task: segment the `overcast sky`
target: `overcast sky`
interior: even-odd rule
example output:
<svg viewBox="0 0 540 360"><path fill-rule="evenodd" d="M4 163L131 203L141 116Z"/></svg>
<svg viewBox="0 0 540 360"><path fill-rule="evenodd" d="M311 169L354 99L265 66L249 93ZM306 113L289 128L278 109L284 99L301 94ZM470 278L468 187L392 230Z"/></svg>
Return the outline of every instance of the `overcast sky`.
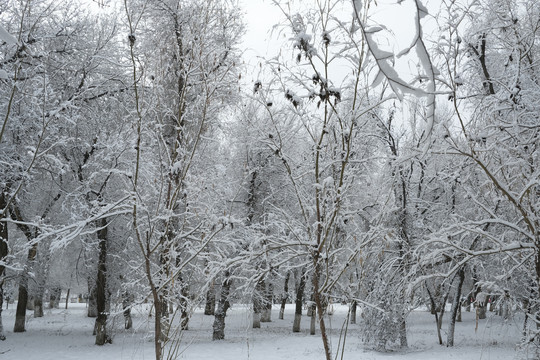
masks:
<svg viewBox="0 0 540 360"><path fill-rule="evenodd" d="M248 75L253 81L258 79L258 63L261 57L271 57L276 55L287 38L286 37L278 39L277 32L272 33L272 29L275 25L284 20L283 13L269 0L240 0L245 13L246 33L243 42L245 49L244 59L248 66ZM389 30L379 46L385 50L397 53L410 44L414 33L414 13L413 0L406 0L399 4L394 0L377 0L377 6L372 5L370 9L370 15L374 21L383 25ZM411 73L416 73L416 59L404 58L398 60L396 65L400 73L405 73L403 78L409 78ZM425 4L432 10L436 4L432 1L423 0ZM302 5L316 4L316 0L303 0ZM347 17L348 22L352 16L352 11L342 15ZM433 19L427 20L433 22Z"/></svg>

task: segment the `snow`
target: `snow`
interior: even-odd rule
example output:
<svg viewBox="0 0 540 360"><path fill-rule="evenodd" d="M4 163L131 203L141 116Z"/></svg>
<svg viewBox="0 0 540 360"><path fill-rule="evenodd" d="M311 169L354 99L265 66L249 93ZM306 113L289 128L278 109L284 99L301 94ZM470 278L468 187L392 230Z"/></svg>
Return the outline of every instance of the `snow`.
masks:
<svg viewBox="0 0 540 360"><path fill-rule="evenodd" d="M3 316L4 324L7 329L7 339L0 343L0 359L5 360L23 359L28 360L92 360L97 359L104 360L153 359L152 319L147 316L147 305L141 305L133 309L135 330L122 330L123 320L121 312L114 318L113 323L116 329L112 344L100 347L95 345L92 333L94 319L86 317L85 304L70 303L68 309L47 310L43 318L33 318L28 311L26 333L15 333L9 331L14 321L15 304L10 304L9 310L4 310ZM222 341L211 341L213 316L204 316L201 309L196 310L190 322L190 330L184 332L181 342L181 354L178 359L200 360L205 359L236 360L247 359L272 360L276 359L323 359L324 355L320 335L309 336L309 317L303 315L300 334L291 332L294 309L292 304L287 306L284 320L277 319L279 309L274 305L271 323L261 323L261 329L252 329L250 312L247 306L235 305L229 310L226 320L226 338ZM514 344L518 342L523 318L517 315L506 322L500 317L488 312L488 319L480 321L478 331L474 331L475 317L473 312L463 312L463 322L456 324L456 346L452 348L439 346L437 342L433 315L426 311L416 310L409 317L409 346L408 350L380 353L366 349L361 340L361 319L358 325L349 325L346 341L344 359L367 359L374 360L403 359L418 360L477 359L490 360L515 358L516 353ZM334 351L337 347L340 330L347 313L347 306L333 304L334 314L327 320ZM446 321L443 325L443 337L447 326Z"/></svg>
<svg viewBox="0 0 540 360"><path fill-rule="evenodd" d="M1 25L0 26L0 41L3 41L7 43L7 44L11 44L13 45L17 44L17 39L12 35Z"/></svg>

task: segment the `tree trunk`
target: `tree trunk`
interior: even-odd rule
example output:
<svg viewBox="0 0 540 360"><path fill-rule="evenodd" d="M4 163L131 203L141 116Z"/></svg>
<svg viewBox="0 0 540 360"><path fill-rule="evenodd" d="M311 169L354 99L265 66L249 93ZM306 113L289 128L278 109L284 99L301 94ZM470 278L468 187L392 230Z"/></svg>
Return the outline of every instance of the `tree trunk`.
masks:
<svg viewBox="0 0 540 360"><path fill-rule="evenodd" d="M13 331L16 333L23 332L25 331L25 321L28 299L28 278L27 269L25 268L22 273L19 281L18 294L18 300L16 312L15 322Z"/></svg>
<svg viewBox="0 0 540 360"><path fill-rule="evenodd" d="M476 296L477 315L478 319L486 319L487 317L486 313L487 307L488 295L482 292L479 292Z"/></svg>
<svg viewBox="0 0 540 360"><path fill-rule="evenodd" d="M36 274L36 281L37 285L34 300L34 318L43 317L44 314L43 309L43 301L45 289L47 266L38 266L38 262L36 260L34 267Z"/></svg>
<svg viewBox="0 0 540 360"><path fill-rule="evenodd" d="M3 292L5 265L4 267L3 263L4 258L8 255L8 248L7 244L8 240L8 227L6 222L0 221L0 336L0 340L5 340L5 336L4 332L2 318L3 304L4 294ZM6 216L7 206L7 201L5 197L5 193L3 190L0 194L0 210L2 210L2 215L0 215L0 220L1 220Z"/></svg>
<svg viewBox="0 0 540 360"><path fill-rule="evenodd" d="M261 315L261 322L271 322L271 313L273 302L273 283L268 278L266 282L265 280L265 284L262 310Z"/></svg>
<svg viewBox="0 0 540 360"><path fill-rule="evenodd" d="M311 309L310 314L310 335L316 335L316 314L317 312L315 302L312 302L309 307Z"/></svg>
<svg viewBox="0 0 540 360"><path fill-rule="evenodd" d="M189 328L189 296L188 287L186 283L181 279L180 280L181 284L180 295L181 295L180 299L181 319L180 323L181 325L181 330L188 330Z"/></svg>
<svg viewBox="0 0 540 360"><path fill-rule="evenodd" d="M67 291L66 295L65 308L67 311L69 302L70 294L70 288L68 288Z"/></svg>
<svg viewBox="0 0 540 360"><path fill-rule="evenodd" d="M216 299L215 294L215 290L214 281L212 281L208 290L206 294L206 301L204 315L214 315L215 313Z"/></svg>
<svg viewBox="0 0 540 360"><path fill-rule="evenodd" d="M315 303L314 302L313 291L310 297L309 304L307 307L307 311L306 314L308 317L312 317L314 308L314 306L311 306Z"/></svg>
<svg viewBox="0 0 540 360"><path fill-rule="evenodd" d="M131 305L132 307L132 297L127 291L123 293L122 298L122 302L123 312L125 323L125 329L127 330L132 328Z"/></svg>
<svg viewBox="0 0 540 360"><path fill-rule="evenodd" d="M305 271L306 270L302 269L297 283L298 283L296 290L295 309L295 315L293 325L293 332L300 332L300 327L302 314L303 300L305 287L306 283L305 275Z"/></svg>
<svg viewBox="0 0 540 360"><path fill-rule="evenodd" d="M429 287L426 287L427 292L429 297L432 311L431 312L435 317L437 330L437 334L439 342L439 345L443 345L442 335L441 334L441 330L442 318L439 317L438 311L433 311L433 309L437 309L437 306L434 298L429 289ZM442 307L444 312L444 302Z"/></svg>
<svg viewBox="0 0 540 360"><path fill-rule="evenodd" d="M34 299L34 318L43 317L44 313L43 312L43 294L41 293L42 294L37 294Z"/></svg>
<svg viewBox="0 0 540 360"><path fill-rule="evenodd" d="M155 360L161 360L162 356L164 337L162 333L162 320L161 315L162 313L161 308L162 304L160 300L159 290L154 283L152 275L149 252L149 244L150 243L146 242L147 248L144 259L145 263L145 274L149 283L152 295L153 301L153 307L155 312L154 323L154 340ZM151 316L152 307L150 310L149 316Z"/></svg>
<svg viewBox="0 0 540 360"><path fill-rule="evenodd" d="M34 296L29 297L28 290L28 273L32 268L36 258L37 250L37 242L30 247L28 251L26 265L24 268L20 278L18 294L18 301L16 313L16 317L14 327L14 332L25 332L25 324L26 310L34 310ZM29 240L33 239L32 235L27 227L23 227L23 231Z"/></svg>
<svg viewBox="0 0 540 360"><path fill-rule="evenodd" d="M98 223L99 228L97 235L99 242L99 254L96 284L97 316L95 324L96 345L103 345L108 342L110 342L110 338L107 334L107 314L106 310L107 298L107 285L106 278L107 274L106 265L108 240L107 233L108 231L106 218L102 218ZM66 300L68 302L69 295ZM68 296L69 294L69 288L68 290Z"/></svg>
<svg viewBox="0 0 540 360"><path fill-rule="evenodd" d="M500 309L500 314L504 319L505 320L509 319L511 314L511 310L510 295L509 290L505 289L504 291L504 295L501 302Z"/></svg>
<svg viewBox="0 0 540 360"><path fill-rule="evenodd" d="M225 321L226 313L230 305L228 299L231 285L232 281L229 277L230 275L227 270L224 275L224 280L221 287L220 297L218 302L217 309L215 313L215 319L213 325L213 340L221 340L225 338Z"/></svg>
<svg viewBox="0 0 540 360"><path fill-rule="evenodd" d="M284 290L281 297L281 304L279 314L279 319L282 320L284 319L284 313L286 304L288 297L288 285L290 278L290 271L288 271L285 278L284 286Z"/></svg>
<svg viewBox="0 0 540 360"><path fill-rule="evenodd" d="M404 310L400 315L400 346L403 348L407 348L408 346L407 334L406 321L406 316L404 312Z"/></svg>
<svg viewBox="0 0 540 360"><path fill-rule="evenodd" d="M28 294L26 309L27 310L35 311L35 306L34 301L35 303L35 297L32 295Z"/></svg>
<svg viewBox="0 0 540 360"><path fill-rule="evenodd" d="M461 307L461 295L462 287L464 280L464 270L462 266L458 272L458 282L452 305L450 323L448 333L447 342L447 346L450 347L454 346L455 323L456 323L458 311Z"/></svg>
<svg viewBox="0 0 540 360"><path fill-rule="evenodd" d="M313 286L313 292L316 310L314 310L314 314L318 315L319 325L322 340L326 358L328 360L332 360L331 350L325 323L324 319L323 302L327 302L326 298L321 297L319 286L319 282L321 274L321 265L319 261L319 254L315 252L314 257L314 271L312 280Z"/></svg>
<svg viewBox="0 0 540 360"><path fill-rule="evenodd" d="M350 316L350 323L352 324L356 324L357 303L357 301L353 300L350 306L350 311L351 309Z"/></svg>
<svg viewBox="0 0 540 360"><path fill-rule="evenodd" d="M56 287L52 289L51 290L51 291L49 299L49 307L50 309L57 308L55 309L59 308L59 303L61 296L61 289L57 287Z"/></svg>
<svg viewBox="0 0 540 360"><path fill-rule="evenodd" d="M252 328L261 328L261 313L263 309L263 299L264 285L264 281L262 278L257 281L253 295L253 317Z"/></svg>
<svg viewBox="0 0 540 360"><path fill-rule="evenodd" d="M4 332L2 318L3 304L4 300L3 287L3 279L0 279L0 341L4 341L6 338ZM4 239L0 239L1 242ZM2 269L1 269L2 271L4 270ZM1 274L0 276L1 278Z"/></svg>
<svg viewBox="0 0 540 360"><path fill-rule="evenodd" d="M89 293L88 298L88 305L87 316L95 318L98 314L97 305L97 292L96 285L95 287L96 282L89 279L88 280Z"/></svg>

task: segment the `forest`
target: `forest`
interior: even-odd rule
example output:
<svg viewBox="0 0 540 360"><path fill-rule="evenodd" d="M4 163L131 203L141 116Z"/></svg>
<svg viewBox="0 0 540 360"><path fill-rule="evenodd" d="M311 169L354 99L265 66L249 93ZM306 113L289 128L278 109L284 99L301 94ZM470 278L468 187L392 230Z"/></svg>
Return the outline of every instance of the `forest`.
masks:
<svg viewBox="0 0 540 360"><path fill-rule="evenodd" d="M298 332L311 344L310 358L333 359L360 358L345 343L355 341L356 351L400 355L419 347L410 341L418 319L430 319L425 338L442 352L459 346L462 315L476 330L491 323L513 324L511 350L520 358L540 359L540 2L530 0L263 0L280 14L270 32L252 35L244 0L2 0L0 8L0 358L11 359L5 343L31 335L33 324L79 303L81 313L67 322L92 321L84 335L104 357L122 332L144 333L155 360L182 358L183 338L208 318L203 336L217 344L227 344L231 315L243 308L250 330L273 336L280 320L280 335L269 352ZM245 35L256 36L268 55L247 58ZM386 11L398 11L400 18L389 17Z"/></svg>

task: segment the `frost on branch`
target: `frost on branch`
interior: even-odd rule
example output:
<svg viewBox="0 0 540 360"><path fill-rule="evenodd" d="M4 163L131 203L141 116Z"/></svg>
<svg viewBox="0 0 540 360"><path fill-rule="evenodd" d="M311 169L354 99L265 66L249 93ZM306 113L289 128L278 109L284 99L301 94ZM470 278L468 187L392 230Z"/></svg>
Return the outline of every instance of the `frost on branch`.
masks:
<svg viewBox="0 0 540 360"><path fill-rule="evenodd" d="M298 53L296 58L297 62L300 62L302 58L302 54L309 59L317 53L313 45L311 44L312 36L306 33L306 28L303 21L301 15L297 14L292 19L292 23L293 31L295 35L292 40L293 40L293 49L299 49L301 53Z"/></svg>
<svg viewBox="0 0 540 360"><path fill-rule="evenodd" d="M385 78L398 99L402 101L405 94L410 94L416 97L427 97L427 120L426 127L422 136L424 141L428 143L434 126L435 102L435 90L436 92L435 80L436 76L440 74L431 61L431 58L424 43L420 20L428 14L427 9L420 0L414 0L416 10L414 14L414 35L411 44L396 55L400 57L407 54L414 49L418 57L421 67L425 73L425 89L410 84L401 78L394 67L395 54L380 49L374 36L385 28L382 26L373 26L369 27L363 23L359 14L360 8L355 2L355 15L356 19L360 25L370 52L376 61L379 71L374 81L373 86L378 86Z"/></svg>
<svg viewBox="0 0 540 360"><path fill-rule="evenodd" d="M301 98L293 92L291 90L287 90L285 94L285 98L292 103L295 108L297 108L301 103Z"/></svg>

